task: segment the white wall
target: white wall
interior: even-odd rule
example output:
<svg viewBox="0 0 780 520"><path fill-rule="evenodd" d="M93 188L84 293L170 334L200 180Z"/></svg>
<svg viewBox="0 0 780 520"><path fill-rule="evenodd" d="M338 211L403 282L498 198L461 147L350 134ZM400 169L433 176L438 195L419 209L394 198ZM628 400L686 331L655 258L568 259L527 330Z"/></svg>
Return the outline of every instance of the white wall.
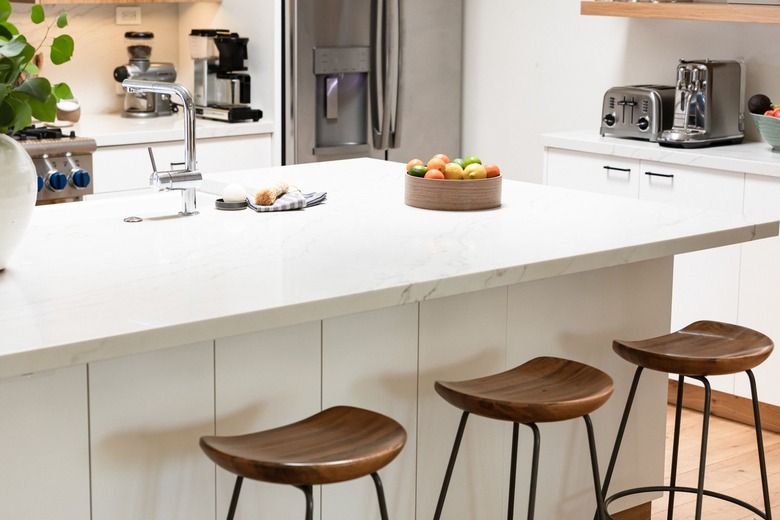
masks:
<svg viewBox="0 0 780 520"><path fill-rule="evenodd" d="M542 156L539 134L546 132L585 129L599 130L603 93L612 86L635 84L674 84L677 59L728 59L744 57L747 68L746 96L761 92L780 102L780 60L776 43L780 37L780 25L715 22L691 22L580 16L580 0L465 0L463 153L476 155L500 165L508 178L541 182ZM748 140L760 140L749 119L746 123Z"/></svg>
<svg viewBox="0 0 780 520"><path fill-rule="evenodd" d="M70 62L57 66L47 62L42 73L52 82L67 82L81 102L82 114L117 113L122 110L124 95L117 92L118 83L113 79L113 68L128 62L124 32L129 31L152 31L155 36L152 59L158 62L171 62L178 66L177 15L178 8L176 4L142 4L142 24L129 26L115 25L115 5L45 5L47 20L54 20L60 12L67 11L69 24L63 31L53 30L52 35L67 33L74 37L75 43L74 57ZM46 27L33 25L29 20L31 6L14 3L11 20L32 43L37 44L43 37Z"/></svg>

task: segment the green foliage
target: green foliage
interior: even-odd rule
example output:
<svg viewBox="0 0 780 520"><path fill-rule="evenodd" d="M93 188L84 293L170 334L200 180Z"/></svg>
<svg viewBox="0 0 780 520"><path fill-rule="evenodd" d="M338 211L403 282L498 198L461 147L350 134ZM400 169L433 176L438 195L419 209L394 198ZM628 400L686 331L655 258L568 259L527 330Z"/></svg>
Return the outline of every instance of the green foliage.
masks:
<svg viewBox="0 0 780 520"><path fill-rule="evenodd" d="M43 46L49 46L49 58L53 64L57 65L68 62L72 57L74 50L74 39L65 33L51 38L49 34L53 28L64 29L68 24L66 12L59 14L55 21L49 23L46 27L46 34L36 48L30 44L27 40L9 20L12 13L12 7L9 0L0 0L0 132L16 131L30 125L33 118L43 121L54 121L56 117L56 105L59 100L74 98L68 84L62 83L53 85L45 78L37 76L40 71L33 58ZM45 24L47 19L42 5L33 5L30 20L35 24Z"/></svg>

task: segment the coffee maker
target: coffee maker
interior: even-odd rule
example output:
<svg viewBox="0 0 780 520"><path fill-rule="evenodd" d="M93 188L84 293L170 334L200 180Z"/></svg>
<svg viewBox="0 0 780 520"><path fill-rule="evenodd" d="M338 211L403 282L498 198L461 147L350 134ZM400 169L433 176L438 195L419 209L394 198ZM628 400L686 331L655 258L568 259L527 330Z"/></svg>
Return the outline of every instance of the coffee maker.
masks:
<svg viewBox="0 0 780 520"><path fill-rule="evenodd" d="M154 36L152 32L126 32L125 37L129 59L129 63L115 68L113 74L115 80L120 83L126 79L134 79L167 82L174 82L176 78L175 66L171 63L157 63L151 62L152 47ZM172 114L172 106L170 95L150 92L144 93L126 93L124 100L124 110L121 117L134 118L146 118L162 116L168 116Z"/></svg>
<svg viewBox="0 0 780 520"><path fill-rule="evenodd" d="M248 39L226 30L216 29L193 29L190 34L190 46L191 56L194 61L194 100L198 117L229 122L250 120L257 121L262 117L262 111L249 106L251 99L251 78L244 63L248 56L247 49Z"/></svg>
<svg viewBox="0 0 780 520"><path fill-rule="evenodd" d="M730 60L706 60L680 60L677 69L677 74L673 124L671 129L662 132L657 139L659 145L688 148L695 148L716 145L741 143L744 137L744 112L743 108L744 88L744 68L742 62Z"/></svg>

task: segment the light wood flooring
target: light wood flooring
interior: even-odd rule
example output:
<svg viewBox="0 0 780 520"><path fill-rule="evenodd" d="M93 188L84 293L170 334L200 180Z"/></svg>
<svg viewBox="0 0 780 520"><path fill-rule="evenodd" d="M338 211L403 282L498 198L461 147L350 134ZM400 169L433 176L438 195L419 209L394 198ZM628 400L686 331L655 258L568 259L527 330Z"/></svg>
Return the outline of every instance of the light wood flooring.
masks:
<svg viewBox="0 0 780 520"><path fill-rule="evenodd" d="M735 496L763 510L763 504L754 429L750 426L713 416L710 423L706 475L707 489ZM698 474L699 443L701 432L701 413L684 408L682 424L681 451L679 460L678 485L695 487ZM763 434L767 461L773 518L780 518L780 434L764 430ZM708 520L751 520L759 517L749 511L724 501L705 497L702 517ZM695 508L695 495L677 493L675 499L675 520L693 520ZM667 435L666 478L668 483L670 472L671 446L673 434L674 406L668 406ZM667 512L666 497L653 501L652 508L652 520L665 520Z"/></svg>

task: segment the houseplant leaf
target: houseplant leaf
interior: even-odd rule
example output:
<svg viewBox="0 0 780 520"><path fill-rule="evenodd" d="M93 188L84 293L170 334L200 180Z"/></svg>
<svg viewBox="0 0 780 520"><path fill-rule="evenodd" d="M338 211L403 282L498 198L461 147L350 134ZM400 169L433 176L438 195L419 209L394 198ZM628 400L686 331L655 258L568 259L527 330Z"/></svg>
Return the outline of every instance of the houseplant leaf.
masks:
<svg viewBox="0 0 780 520"><path fill-rule="evenodd" d="M0 21L4 22L8 20L12 12L12 8L9 0L0 0Z"/></svg>
<svg viewBox="0 0 780 520"><path fill-rule="evenodd" d="M61 29L67 26L68 25L67 14L66 12L62 12L58 17L56 23L57 27Z"/></svg>
<svg viewBox="0 0 780 520"><path fill-rule="evenodd" d="M45 21L45 15L43 7L40 5L33 5L31 9L31 15L30 20L35 24L39 24Z"/></svg>
<svg viewBox="0 0 780 520"><path fill-rule="evenodd" d="M74 42L71 36L67 35L59 35L52 41L50 57L52 62L57 65L67 62L71 59L74 49Z"/></svg>
<svg viewBox="0 0 780 520"><path fill-rule="evenodd" d="M56 105L57 101L53 95L49 95L46 100L40 101L35 98L30 98L28 101L31 109L31 113L33 117L41 121L54 121L56 118Z"/></svg>
<svg viewBox="0 0 780 520"><path fill-rule="evenodd" d="M35 78L27 78L21 85L16 88L17 92L23 93L41 102L47 101L52 91L50 82L44 78L37 77Z"/></svg>
<svg viewBox="0 0 780 520"><path fill-rule="evenodd" d="M58 101L65 99L74 99L75 97L72 92L69 86L65 83L58 83L52 86L52 92Z"/></svg>

